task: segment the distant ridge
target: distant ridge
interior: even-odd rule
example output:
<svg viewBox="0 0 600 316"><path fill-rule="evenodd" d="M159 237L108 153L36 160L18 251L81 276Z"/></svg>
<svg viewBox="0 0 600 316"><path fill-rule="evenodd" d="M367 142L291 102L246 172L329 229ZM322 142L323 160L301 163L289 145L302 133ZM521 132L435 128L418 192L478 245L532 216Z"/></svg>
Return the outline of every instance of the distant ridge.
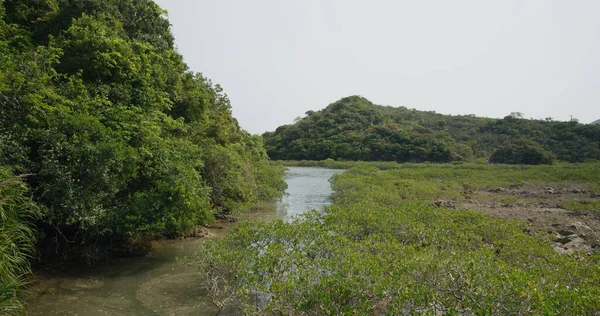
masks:
<svg viewBox="0 0 600 316"><path fill-rule="evenodd" d="M599 119L595 121L590 123L590 124L595 125L600 125L600 119Z"/></svg>
<svg viewBox="0 0 600 316"><path fill-rule="evenodd" d="M600 125L581 124L575 121L565 122L561 121L524 119L520 113L513 113L501 119L484 118L471 115L445 115L429 111L420 111L403 107L396 107L376 105L362 96L349 96L341 99L329 105L323 110L306 112L306 116L293 124L280 126L274 131L263 134L265 146L271 159L278 160L322 160L326 158L352 160L414 162L442 162L480 160L488 160L494 151L509 143L527 143L554 156L559 160L573 162L584 161L591 158L600 160Z"/></svg>

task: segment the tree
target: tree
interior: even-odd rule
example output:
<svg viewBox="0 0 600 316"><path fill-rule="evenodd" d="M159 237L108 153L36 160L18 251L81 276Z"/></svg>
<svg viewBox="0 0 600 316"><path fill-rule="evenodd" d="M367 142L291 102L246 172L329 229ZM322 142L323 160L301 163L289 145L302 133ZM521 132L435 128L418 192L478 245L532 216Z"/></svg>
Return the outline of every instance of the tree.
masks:
<svg viewBox="0 0 600 316"><path fill-rule="evenodd" d="M489 163L520 164L538 165L539 164L553 164L554 158L552 154L546 151L540 146L530 141L522 139L521 140L511 141L506 143L501 146L493 153L489 159Z"/></svg>
<svg viewBox="0 0 600 316"><path fill-rule="evenodd" d="M521 112L511 112L509 116L513 118L520 119L524 118L524 114Z"/></svg>
<svg viewBox="0 0 600 316"><path fill-rule="evenodd" d="M262 201L279 195L285 187L280 170L269 166L262 142L241 129L232 115L230 102L222 88L200 74L189 72L181 57L175 50L169 23L163 11L151 0L54 0L28 1L0 0L0 118L1 164L20 173L33 174L27 178L33 200L41 208L40 228L49 239L56 241L52 252L41 249L42 257L53 254L65 258L80 257L91 262L115 252L138 252L130 246L141 244L159 236L176 236L188 234L198 225L206 224L222 211L240 211L254 207Z"/></svg>
<svg viewBox="0 0 600 316"><path fill-rule="evenodd" d="M471 160L478 158L487 158L505 142L524 138L542 147L545 151L552 152L558 159L571 162L584 161L588 159L600 159L600 146L595 137L600 131L600 126L592 125L587 129L577 122L566 122L525 119L519 111L500 119L483 118L472 115L463 115L455 116L398 107L376 105L361 96L350 96L339 100L319 111L307 112L307 116L298 120L293 124L281 126L274 131L263 135L268 154L272 159L313 160L332 158L330 159L407 161L418 162L426 161L441 162Z"/></svg>

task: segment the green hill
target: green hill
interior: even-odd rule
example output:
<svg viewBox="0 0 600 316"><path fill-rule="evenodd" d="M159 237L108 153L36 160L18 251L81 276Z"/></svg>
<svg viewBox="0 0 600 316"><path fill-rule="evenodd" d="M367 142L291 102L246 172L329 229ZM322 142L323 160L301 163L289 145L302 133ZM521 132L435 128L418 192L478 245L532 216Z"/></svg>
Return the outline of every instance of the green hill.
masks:
<svg viewBox="0 0 600 316"><path fill-rule="evenodd" d="M375 161L421 162L425 161L444 162L489 158L497 149L519 151L515 149L525 146L525 150L520 151L526 161L532 152L545 158L552 156L560 160L572 162L583 161L590 158L600 159L600 126L580 124L576 122L565 122L522 119L520 113L514 113L501 119L484 118L471 115L452 116L406 108L376 105L361 96L351 96L336 101L320 111L308 111L306 116L294 124L281 126L274 131L263 134L266 149L271 159L280 160L320 160L329 158L336 159Z"/></svg>

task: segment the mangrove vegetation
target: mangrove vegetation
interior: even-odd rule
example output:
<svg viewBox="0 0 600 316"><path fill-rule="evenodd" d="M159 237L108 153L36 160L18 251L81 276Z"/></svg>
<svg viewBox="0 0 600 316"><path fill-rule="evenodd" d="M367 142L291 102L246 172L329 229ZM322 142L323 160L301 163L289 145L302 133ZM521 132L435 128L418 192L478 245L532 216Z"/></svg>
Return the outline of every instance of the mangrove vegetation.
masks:
<svg viewBox="0 0 600 316"><path fill-rule="evenodd" d="M205 284L213 285L212 298L215 304L236 304L249 314L357 315L442 314L458 315L469 314L518 315L528 314L593 315L600 311L600 256L584 254L583 248L560 255L552 245L566 246L561 235L570 230L581 235L591 227L571 223L567 228L553 227L556 231L534 230L523 221L492 216L505 208L541 208L540 214L554 211L543 204L553 200L567 208L587 205L571 213L571 220L600 218L598 203L590 204L600 194L600 176L597 163L544 166L465 164L387 164L385 171L367 163L359 163L344 173L335 175L331 181L334 191L334 205L321 212L312 211L291 222L252 223L243 225L224 239L207 242L190 261L199 264ZM350 163L328 161L329 166L347 167ZM569 207L565 197L580 200ZM489 214L482 214L487 206Z"/></svg>

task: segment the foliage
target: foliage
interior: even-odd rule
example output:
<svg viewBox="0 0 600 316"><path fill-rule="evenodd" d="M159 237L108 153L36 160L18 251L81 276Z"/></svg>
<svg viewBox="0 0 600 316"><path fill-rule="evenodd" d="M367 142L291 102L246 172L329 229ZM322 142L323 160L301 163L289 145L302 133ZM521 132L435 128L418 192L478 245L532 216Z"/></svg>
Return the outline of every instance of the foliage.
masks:
<svg viewBox="0 0 600 316"><path fill-rule="evenodd" d="M198 263L204 275L219 276L222 287L216 300L237 297L248 313L264 314L269 311L284 314L499 314L593 314L600 311L600 274L598 256L579 260L574 256L560 256L546 242L523 232L525 223L498 220L471 210L439 208L432 202L439 198L460 198L463 185L485 188L518 183L525 180L544 183L548 181L589 181L598 184L597 164L588 165L522 166L474 164L451 165L408 164L384 171L368 166L361 166L335 176L332 181L335 204L321 213L313 211L291 222L246 223L223 239L206 242L192 261Z"/></svg>
<svg viewBox="0 0 600 316"><path fill-rule="evenodd" d="M481 118L470 115L453 116L398 107L376 105L361 96L352 96L338 100L320 111L308 111L307 116L298 120L295 124L280 126L274 131L263 134L268 154L274 160L323 160L328 158L338 160L417 162L429 161L436 162L487 160L496 149L508 141L516 141L523 138L550 152L560 160L572 162L582 162L591 158L600 159L600 126L580 124L574 121L566 122L544 120L522 119L522 113L514 112L502 119Z"/></svg>
<svg viewBox="0 0 600 316"><path fill-rule="evenodd" d="M600 214L600 200L594 200L596 201L586 202L572 201L566 204L565 204L564 208L567 210L572 211L593 211L597 213L598 214Z"/></svg>
<svg viewBox="0 0 600 316"><path fill-rule="evenodd" d="M31 272L29 261L34 250L35 234L34 229L30 223L37 215L36 208L25 195L29 191L19 177L15 177L3 168L0 172L0 286L0 314L17 314L23 312L23 307L19 300L23 288L27 283L27 275Z"/></svg>
<svg viewBox="0 0 600 316"><path fill-rule="evenodd" d="M85 261L101 258L114 247L145 236L168 235L184 235L220 215L255 207L263 200L279 196L285 187L280 171L269 166L261 138L243 131L231 114L231 106L221 87L199 74L190 72L175 49L169 23L163 10L150 0L47 0L35 1L5 0L0 2L0 162L20 173L33 174L26 179L31 187L33 200L40 205L43 215L39 227L48 239L58 241L41 248L43 254L57 253L63 257L81 256Z"/></svg>
<svg viewBox="0 0 600 316"><path fill-rule="evenodd" d="M538 164L553 164L554 158L552 154L546 151L538 144L522 139L521 140L509 141L504 144L494 151L489 160L490 163L519 164L537 165Z"/></svg>

